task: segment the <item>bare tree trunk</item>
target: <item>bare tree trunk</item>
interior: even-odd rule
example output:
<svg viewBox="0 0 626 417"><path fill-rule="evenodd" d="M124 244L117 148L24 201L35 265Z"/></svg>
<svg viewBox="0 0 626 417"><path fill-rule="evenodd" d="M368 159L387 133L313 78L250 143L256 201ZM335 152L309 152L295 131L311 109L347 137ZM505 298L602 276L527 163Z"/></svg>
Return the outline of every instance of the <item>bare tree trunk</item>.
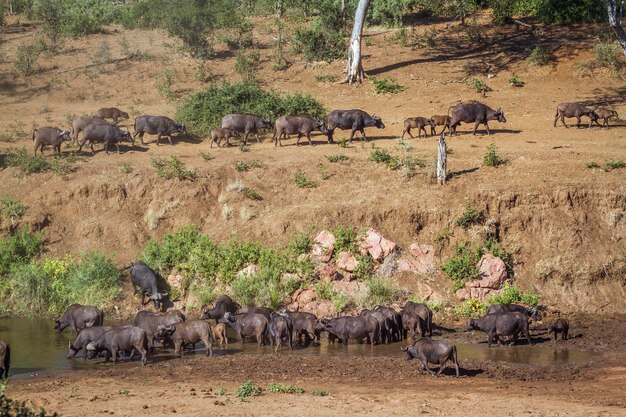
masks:
<svg viewBox="0 0 626 417"><path fill-rule="evenodd" d="M361 56L361 41L364 23L370 0L360 0L355 15L354 24L348 51L347 74L346 79L342 83L347 83L351 84L355 82L361 83L365 75L363 70Z"/></svg>
<svg viewBox="0 0 626 417"><path fill-rule="evenodd" d="M610 25L619 43L624 50L624 54L626 57L626 33L623 27L623 20L624 0L604 0L607 6L608 16Z"/></svg>
<svg viewBox="0 0 626 417"><path fill-rule="evenodd" d="M439 184L443 186L446 182L447 176L447 147L445 139L445 135L442 131L440 138L438 142L438 149L437 172L437 179Z"/></svg>

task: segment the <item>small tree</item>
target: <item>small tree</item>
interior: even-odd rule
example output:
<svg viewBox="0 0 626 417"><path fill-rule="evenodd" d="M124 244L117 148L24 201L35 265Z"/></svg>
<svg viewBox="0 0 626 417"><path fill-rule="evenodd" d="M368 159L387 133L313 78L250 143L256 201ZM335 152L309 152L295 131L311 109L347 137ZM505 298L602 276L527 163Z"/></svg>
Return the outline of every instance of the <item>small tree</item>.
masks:
<svg viewBox="0 0 626 417"><path fill-rule="evenodd" d="M358 6L355 15L354 23L348 51L347 72L346 80L342 81L350 84L357 82L361 83L365 75L362 64L361 53L361 43L363 28L370 0L359 0Z"/></svg>
<svg viewBox="0 0 626 417"><path fill-rule="evenodd" d="M607 6L608 16L610 26L614 33L620 45L624 49L624 54L626 57L626 33L622 25L623 23L623 16L624 6L625 0L604 0Z"/></svg>

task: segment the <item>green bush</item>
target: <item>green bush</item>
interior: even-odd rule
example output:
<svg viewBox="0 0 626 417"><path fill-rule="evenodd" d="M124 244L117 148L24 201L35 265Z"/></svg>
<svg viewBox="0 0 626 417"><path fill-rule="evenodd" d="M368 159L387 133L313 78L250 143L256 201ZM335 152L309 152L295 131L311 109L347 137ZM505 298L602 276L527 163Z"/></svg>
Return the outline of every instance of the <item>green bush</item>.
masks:
<svg viewBox="0 0 626 417"><path fill-rule="evenodd" d="M288 245L288 249L293 255L298 256L302 254L306 254L310 252L313 244L313 240L309 233L296 233L292 235L292 236Z"/></svg>
<svg viewBox="0 0 626 417"><path fill-rule="evenodd" d="M253 396L258 396L262 395L263 389L255 384L253 381L249 380L242 384L236 389L235 393L236 397L242 401L246 401L246 398Z"/></svg>
<svg viewBox="0 0 626 417"><path fill-rule="evenodd" d="M472 90L473 90L478 93L483 93L488 92L493 90L487 85L485 81L477 78L471 78L467 80L466 79L465 84Z"/></svg>
<svg viewBox="0 0 626 417"><path fill-rule="evenodd" d="M4 195L0 197L0 201L2 204L2 216L9 219L18 219L26 212L26 207L18 200L12 199L9 195Z"/></svg>
<svg viewBox="0 0 626 417"><path fill-rule="evenodd" d="M61 35L76 37L102 32L104 26L115 20L117 10L112 2L97 0L33 0L33 15L43 22L44 31L54 40Z"/></svg>
<svg viewBox="0 0 626 417"><path fill-rule="evenodd" d="M488 308L487 304L475 299L467 300L461 305L454 308L454 313L457 317L468 318L477 318L481 317L485 315Z"/></svg>
<svg viewBox="0 0 626 417"><path fill-rule="evenodd" d="M193 180L198 176L194 170L187 170L183 162L176 156L173 156L168 159L162 158L152 158L151 161L152 166L157 170L157 176L168 179L178 178L180 180Z"/></svg>
<svg viewBox="0 0 626 417"><path fill-rule="evenodd" d="M477 264L483 254L483 248L473 248L466 244L458 244L454 248L452 257L442 264L441 267L442 271L453 281L453 292L463 287L465 282L477 279L479 275Z"/></svg>
<svg viewBox="0 0 626 417"><path fill-rule="evenodd" d="M540 66L546 65L550 62L551 58L549 53L539 46L536 46L531 52L527 59L531 63Z"/></svg>
<svg viewBox="0 0 626 417"><path fill-rule="evenodd" d="M378 163L387 163L392 160L393 157L391 156L387 150L383 149L375 149L373 150L372 150L370 155L369 160Z"/></svg>
<svg viewBox="0 0 626 417"><path fill-rule="evenodd" d="M456 221L456 225L466 229L470 226L476 224L480 223L482 221L483 215L472 202L467 202L463 212L460 217L458 217Z"/></svg>
<svg viewBox="0 0 626 417"><path fill-rule="evenodd" d="M498 149L494 142L493 144L488 145L487 150L483 158L483 165L487 166L496 167L502 165L507 162L498 155Z"/></svg>
<svg viewBox="0 0 626 417"><path fill-rule="evenodd" d="M493 296L488 299L490 304L506 304L521 303L535 307L537 306L540 298L540 293L524 293L522 290L507 282L499 294Z"/></svg>
<svg viewBox="0 0 626 417"><path fill-rule="evenodd" d="M177 108L177 119L181 120L186 124L189 131L198 135L208 135L213 127L220 126L222 117L231 113L242 113L253 114L271 121L283 115L296 114L305 114L315 117L323 117L326 111L322 105L312 97L298 92L291 94L282 94L274 90L265 91L257 84L250 82L231 83L226 81L221 85L215 85L192 95Z"/></svg>
<svg viewBox="0 0 626 417"><path fill-rule="evenodd" d="M11 167L17 167L25 174L29 175L35 173L45 172L50 170L50 165L46 158L40 154L36 155L29 155L25 148L15 150L11 150L6 158L6 164Z"/></svg>
<svg viewBox="0 0 626 417"><path fill-rule="evenodd" d="M313 23L309 29L297 29L293 35L294 52L302 55L305 61L311 62L316 61L325 61L329 62L343 57L345 53L346 49L342 31L326 26L318 19L314 19Z"/></svg>
<svg viewBox="0 0 626 417"><path fill-rule="evenodd" d="M511 86L516 87L523 87L525 84L519 76L514 73L513 73L509 79L508 82Z"/></svg>
<svg viewBox="0 0 626 417"><path fill-rule="evenodd" d="M294 181L297 187L302 188L315 188L317 187L317 183L309 178L307 176L303 171L299 170L294 174Z"/></svg>
<svg viewBox="0 0 626 417"><path fill-rule="evenodd" d="M39 58L40 52L35 44L23 44L18 46L16 59L15 60L14 66L17 72L21 75L26 77L31 75L35 72L38 58Z"/></svg>
<svg viewBox="0 0 626 417"><path fill-rule="evenodd" d="M349 159L346 155L340 153L340 154L327 155L325 156L328 161L332 163L335 163L345 161Z"/></svg>
<svg viewBox="0 0 626 417"><path fill-rule="evenodd" d="M357 278L362 280L366 280L371 277L374 271L374 261L372 257L367 254L363 255L361 254L356 255L357 264L354 273Z"/></svg>
<svg viewBox="0 0 626 417"><path fill-rule="evenodd" d="M245 187L242 191L243 194L246 198L257 201L263 200L263 197L255 190L251 188Z"/></svg>
<svg viewBox="0 0 626 417"><path fill-rule="evenodd" d="M600 168L600 165L597 163L592 161L586 164L586 168L591 169L596 169Z"/></svg>
<svg viewBox="0 0 626 417"><path fill-rule="evenodd" d="M372 306L379 305L389 305L393 301L393 297L395 290L395 284L388 278L376 276L372 276L366 280L366 284L369 293L368 297L369 301Z"/></svg>
<svg viewBox="0 0 626 417"><path fill-rule="evenodd" d="M256 81L256 76L260 63L260 53L258 49L250 51L242 50L238 50L235 56L235 69L237 73L241 75L242 79L249 82L253 82Z"/></svg>
<svg viewBox="0 0 626 417"><path fill-rule="evenodd" d="M381 95L388 94L396 94L401 92L405 90L406 88L393 79L388 77L382 78L371 77L374 92Z"/></svg>
<svg viewBox="0 0 626 417"><path fill-rule="evenodd" d="M40 254L43 248L43 241L40 235L32 233L25 227L20 227L13 235L6 237L0 239L0 277L6 276L15 265L21 265L27 263Z"/></svg>
<svg viewBox="0 0 626 417"><path fill-rule="evenodd" d="M567 0L537 0L537 10L536 14L542 22L563 25L567 25L579 23L586 23L606 21L607 17L606 7L602 0L579 0L575 1Z"/></svg>
<svg viewBox="0 0 626 417"><path fill-rule="evenodd" d="M271 393L295 394L302 394L305 392L303 388L295 386L275 383L271 383L268 387L267 391Z"/></svg>
<svg viewBox="0 0 626 417"><path fill-rule="evenodd" d="M344 252L356 253L357 247L358 232L356 228L352 226L338 226L333 230L333 234L336 240L334 246L334 250L335 258L340 252Z"/></svg>
<svg viewBox="0 0 626 417"><path fill-rule="evenodd" d="M616 169L626 168L626 163L622 160L615 160L613 161L607 161L605 165L605 170L610 171Z"/></svg>

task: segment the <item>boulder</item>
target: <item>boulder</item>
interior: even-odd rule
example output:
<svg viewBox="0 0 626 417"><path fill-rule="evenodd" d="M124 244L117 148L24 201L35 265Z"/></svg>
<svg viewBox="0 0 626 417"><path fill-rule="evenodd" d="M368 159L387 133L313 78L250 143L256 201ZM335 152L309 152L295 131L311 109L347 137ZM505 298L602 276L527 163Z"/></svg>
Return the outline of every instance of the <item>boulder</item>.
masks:
<svg viewBox="0 0 626 417"><path fill-rule="evenodd" d="M503 260L490 254L484 254L478 264L480 279L475 287L495 289L500 289L508 277L506 265Z"/></svg>
<svg viewBox="0 0 626 417"><path fill-rule="evenodd" d="M314 242L311 253L312 257L322 262L328 262L331 260L334 248L334 245L336 240L333 234L327 230L323 230L315 237Z"/></svg>
<svg viewBox="0 0 626 417"><path fill-rule="evenodd" d="M317 296L315 289L312 287L308 287L306 288L295 292L292 298L302 307L316 300Z"/></svg>
<svg viewBox="0 0 626 417"><path fill-rule="evenodd" d="M326 281L332 281L336 280L340 278L339 274L335 267L329 264L323 263L319 263L321 264L316 265L314 269L314 274L319 280Z"/></svg>
<svg viewBox="0 0 626 417"><path fill-rule="evenodd" d="M253 264L249 264L248 266L237 272L237 278L241 277L245 275L250 276L254 276L258 274L259 268L257 265Z"/></svg>
<svg viewBox="0 0 626 417"><path fill-rule="evenodd" d="M378 232L374 229L367 229L366 235L360 245L360 250L362 254L369 253L373 259L380 262L392 252L396 249L396 244L393 242L385 238Z"/></svg>
<svg viewBox="0 0 626 417"><path fill-rule="evenodd" d="M428 273L432 273L436 271L435 255L435 251L432 245L412 243L409 248L409 253L414 257L415 261L415 267L418 273L424 274Z"/></svg>
<svg viewBox="0 0 626 417"><path fill-rule="evenodd" d="M343 251L338 254L336 262L337 267L348 272L355 272L358 262L352 253Z"/></svg>
<svg viewBox="0 0 626 417"><path fill-rule="evenodd" d="M172 274L167 277L167 282L170 287L178 289L181 289L181 284L183 279L181 275L176 274Z"/></svg>

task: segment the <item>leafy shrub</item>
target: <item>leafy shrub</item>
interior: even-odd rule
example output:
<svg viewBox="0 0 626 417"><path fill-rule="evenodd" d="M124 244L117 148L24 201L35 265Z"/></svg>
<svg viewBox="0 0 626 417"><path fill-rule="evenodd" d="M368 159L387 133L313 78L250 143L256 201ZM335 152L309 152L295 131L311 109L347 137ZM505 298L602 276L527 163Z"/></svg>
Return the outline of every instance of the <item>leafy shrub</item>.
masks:
<svg viewBox="0 0 626 417"><path fill-rule="evenodd" d="M591 169L596 169L600 168L600 165L598 163L594 162L590 162L586 164L586 168Z"/></svg>
<svg viewBox="0 0 626 417"><path fill-rule="evenodd" d="M454 247L453 256L440 266L442 270L454 283L453 292L463 287L465 282L479 278L479 272L477 266L477 264L483 253L482 248L472 248L466 244L460 244Z"/></svg>
<svg viewBox="0 0 626 417"><path fill-rule="evenodd" d="M199 154L203 160L208 161L215 159L215 156L211 153L210 152L200 151Z"/></svg>
<svg viewBox="0 0 626 417"><path fill-rule="evenodd" d="M309 253L311 249L313 244L313 240L309 233L296 233L292 235L292 236L288 245L288 250L296 256L303 254Z"/></svg>
<svg viewBox="0 0 626 417"><path fill-rule="evenodd" d="M156 88L158 93L165 98L172 101L176 98L176 94L172 88L176 74L174 70L168 69L160 73Z"/></svg>
<svg viewBox="0 0 626 417"><path fill-rule="evenodd" d="M291 94L282 94L273 90L267 91L262 89L259 85L249 82L244 82L233 84L226 81L221 85L215 85L192 95L177 108L177 119L182 120L186 124L189 131L195 134L207 136L212 128L221 125L221 120L226 114L235 113L241 113L254 114L267 119L273 120L286 114L305 114L315 117L323 117L326 111L322 105L312 97L298 92Z"/></svg>
<svg viewBox="0 0 626 417"><path fill-rule="evenodd" d="M335 74L329 73L325 73L327 74L319 74L315 76L315 80L318 82L325 82L332 83L337 81L339 77Z"/></svg>
<svg viewBox="0 0 626 417"><path fill-rule="evenodd" d="M551 58L549 53L545 50L539 46L536 46L531 52L527 59L531 63L540 66L546 65L550 62Z"/></svg>
<svg viewBox="0 0 626 417"><path fill-rule="evenodd" d="M516 87L523 87L525 83L524 82L519 76L514 73L513 73L509 79L508 82L511 86Z"/></svg>
<svg viewBox="0 0 626 417"><path fill-rule="evenodd" d="M487 150L483 158L483 165L487 166L496 167L503 165L506 161L500 158L498 154L498 149L494 142L493 144L488 145Z"/></svg>
<svg viewBox="0 0 626 417"><path fill-rule="evenodd" d="M248 52L244 50L238 50L235 56L236 61L235 66L236 72L241 75L242 79L249 82L254 82L256 79L256 75L258 70L260 57L260 53L258 49L256 49Z"/></svg>
<svg viewBox="0 0 626 417"><path fill-rule="evenodd" d="M162 158L152 158L151 161L152 166L157 170L157 176L168 179L178 178L180 180L193 180L198 176L194 170L187 170L183 162L176 156L173 156L168 159Z"/></svg>
<svg viewBox="0 0 626 417"><path fill-rule="evenodd" d="M253 39L252 24L246 19L242 17L238 17L227 30L227 35L224 39L224 41L230 49L235 49L248 48L252 46L254 41Z"/></svg>
<svg viewBox="0 0 626 417"><path fill-rule="evenodd" d="M369 292L369 299L372 305L388 305L393 301L393 297L395 290L395 285L390 279L377 276L372 276L365 281Z"/></svg>
<svg viewBox="0 0 626 417"><path fill-rule="evenodd" d="M340 252L344 252L356 253L357 249L357 244L358 232L356 228L352 226L337 226L333 231L336 241L335 240L334 251L336 257Z"/></svg>
<svg viewBox="0 0 626 417"><path fill-rule="evenodd" d="M577 63L578 71L583 75L591 75L594 69L601 68L606 68L611 72L613 76L619 77L621 74L626 64L623 59L623 50L617 43L599 43L594 46L594 58L588 61L584 61Z"/></svg>
<svg viewBox="0 0 626 417"><path fill-rule="evenodd" d="M370 157L369 159L374 162L379 163L387 163L392 160L393 157L391 156L387 150L383 149L375 149L371 151Z"/></svg>
<svg viewBox="0 0 626 417"><path fill-rule="evenodd" d="M44 31L53 39L63 35L75 37L84 36L90 34L102 32L104 25L111 23L116 18L116 9L112 2L101 1L97 0L33 0L33 12L34 16L43 22Z"/></svg>
<svg viewBox="0 0 626 417"><path fill-rule="evenodd" d="M257 201L263 200L263 198L258 192L251 188L245 187L242 191L243 194L246 198Z"/></svg>
<svg viewBox="0 0 626 417"><path fill-rule="evenodd" d="M347 148L348 146L348 140L345 138L343 138L337 142L337 145L341 148Z"/></svg>
<svg viewBox="0 0 626 417"><path fill-rule="evenodd" d="M562 25L566 25L578 23L587 23L603 21L607 19L606 9L604 3L600 0L579 0L575 1L565 0L539 0L537 3L537 15L542 22Z"/></svg>
<svg viewBox="0 0 626 417"><path fill-rule="evenodd" d="M466 205L464 210L460 217L455 221L456 225L466 229L470 226L481 222L483 217L482 213L481 213L473 203L469 202Z"/></svg>
<svg viewBox="0 0 626 417"><path fill-rule="evenodd" d="M478 93L485 93L493 90L487 85L485 81L477 78L471 78L467 80L466 79L465 83L470 89L475 91Z"/></svg>
<svg viewBox="0 0 626 417"><path fill-rule="evenodd" d="M235 164L235 170L239 172L245 172L250 170L254 168L261 168L263 165L260 161L256 160L253 160L249 161L237 161Z"/></svg>
<svg viewBox="0 0 626 417"><path fill-rule="evenodd" d="M295 53L301 54L305 61L311 62L316 61L324 61L331 62L332 60L342 58L346 49L342 31L325 26L321 23L319 19L315 19L309 29L297 29L294 34L293 39Z"/></svg>
<svg viewBox="0 0 626 417"><path fill-rule="evenodd" d="M330 395L329 391L318 389L311 391L311 395L316 396L325 397Z"/></svg>
<svg viewBox="0 0 626 417"><path fill-rule="evenodd" d="M521 303L534 307L536 307L539 305L539 301L541 296L539 292L528 292L523 294L521 299Z"/></svg>
<svg viewBox="0 0 626 417"><path fill-rule="evenodd" d="M302 188L315 188L317 187L317 183L313 180L309 179L303 171L299 170L294 174L294 181L297 187Z"/></svg>
<svg viewBox="0 0 626 417"><path fill-rule="evenodd" d="M521 303L532 306L537 306L539 301L540 295L539 293L524 293L522 290L507 282L499 294L493 296L488 299L490 304L504 304Z"/></svg>
<svg viewBox="0 0 626 417"><path fill-rule="evenodd" d="M332 163L335 163L348 160L349 158L344 154L340 154L327 155L325 156L328 161Z"/></svg>
<svg viewBox="0 0 626 417"><path fill-rule="evenodd" d="M475 299L467 300L461 305L454 308L454 314L459 317L468 318L477 318L481 317L485 315L488 308L487 304Z"/></svg>
<svg viewBox="0 0 626 417"><path fill-rule="evenodd" d="M357 263L356 268L354 272L355 275L358 279L365 280L372 276L374 269L374 261L372 257L367 254L363 255L359 253L356 257Z"/></svg>
<svg viewBox="0 0 626 417"><path fill-rule="evenodd" d="M2 216L9 219L18 219L26 212L26 207L18 200L12 199L9 195L4 195L0 197L0 201L2 204Z"/></svg>
<svg viewBox="0 0 626 417"><path fill-rule="evenodd" d="M23 173L28 175L35 173L45 172L50 170L50 165L46 158L40 154L32 156L28 154L25 148L20 148L22 149L13 150L6 156L6 165L19 168Z"/></svg>
<svg viewBox="0 0 626 417"><path fill-rule="evenodd" d="M305 392L303 388L295 386L276 383L271 383L268 387L267 391L271 393L295 394L302 394Z"/></svg>
<svg viewBox="0 0 626 417"><path fill-rule="evenodd" d="M380 95L389 94L396 94L401 92L405 90L406 88L393 79L388 77L382 78L371 77L373 85L373 89L376 94L382 94Z"/></svg>
<svg viewBox="0 0 626 417"><path fill-rule="evenodd" d="M21 44L17 50L17 54L14 65L17 72L21 75L26 77L31 75L35 72L36 64L40 54L35 44Z"/></svg>
<svg viewBox="0 0 626 417"><path fill-rule="evenodd" d="M235 393L236 397L242 401L246 401L246 398L253 396L258 396L262 395L263 389L260 387L255 385L254 381L248 380L242 384L236 389Z"/></svg>
<svg viewBox="0 0 626 417"><path fill-rule="evenodd" d="M613 160L615 161L610 161L606 162L605 166L606 166L605 170L610 171L616 169L620 169L626 167L626 163L622 160Z"/></svg>
<svg viewBox="0 0 626 417"><path fill-rule="evenodd" d="M19 265L27 263L41 253L43 246L43 242L41 236L32 233L25 227L20 227L13 235L6 237L0 239L0 277L4 276L11 270L14 265Z"/></svg>

